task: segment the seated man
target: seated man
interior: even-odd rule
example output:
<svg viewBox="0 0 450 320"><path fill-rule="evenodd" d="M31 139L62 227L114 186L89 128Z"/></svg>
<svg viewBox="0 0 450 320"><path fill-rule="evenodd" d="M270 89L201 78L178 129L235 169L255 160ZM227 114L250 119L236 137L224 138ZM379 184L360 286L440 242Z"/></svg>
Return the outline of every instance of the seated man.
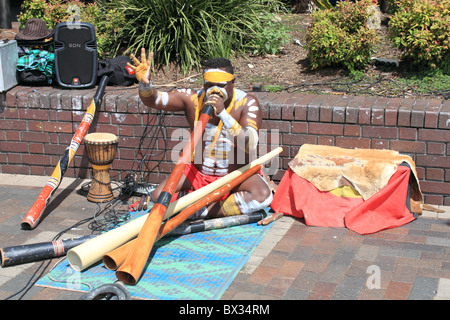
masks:
<svg viewBox="0 0 450 320"><path fill-rule="evenodd" d="M233 73L233 68L229 60L224 58L216 58L208 60L204 65L204 85L202 90L180 89L169 92L161 92L152 87L150 70L153 57L152 52L146 60L146 51L141 49L141 62L135 56L131 55L134 65L128 65L135 70L136 76L139 81L139 93L141 101L148 107L171 112L184 111L186 115L191 131L204 105L210 105L214 106L214 112L206 126L204 134L198 145L196 149L193 163L188 164L176 189L180 194L198 189L247 164L251 160L251 155L256 154L258 139L258 133L262 120L262 110L256 98L234 87L235 79ZM219 200L196 213L195 218L210 218L252 213L269 206L273 197L270 187L260 174L254 174ZM164 180L152 194L152 202L156 201L165 184Z"/></svg>

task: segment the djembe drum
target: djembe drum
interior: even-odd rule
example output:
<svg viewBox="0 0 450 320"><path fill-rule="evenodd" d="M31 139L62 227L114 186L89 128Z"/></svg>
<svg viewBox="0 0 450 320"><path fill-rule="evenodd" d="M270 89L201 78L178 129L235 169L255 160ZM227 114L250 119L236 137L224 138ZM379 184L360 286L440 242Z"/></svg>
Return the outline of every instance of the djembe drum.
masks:
<svg viewBox="0 0 450 320"><path fill-rule="evenodd" d="M87 197L88 200L92 202L106 202L111 200L114 198L112 190L109 171L117 151L118 143L118 138L116 135L109 133L91 133L84 136L85 147L87 156L92 165L93 171L93 177Z"/></svg>

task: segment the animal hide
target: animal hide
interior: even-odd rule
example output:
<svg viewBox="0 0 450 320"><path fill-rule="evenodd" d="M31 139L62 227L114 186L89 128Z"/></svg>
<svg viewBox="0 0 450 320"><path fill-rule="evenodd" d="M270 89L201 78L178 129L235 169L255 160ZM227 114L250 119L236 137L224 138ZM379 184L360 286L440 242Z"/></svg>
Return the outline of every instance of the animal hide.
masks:
<svg viewBox="0 0 450 320"><path fill-rule="evenodd" d="M410 195L411 211L419 214L422 212L421 205L423 199L418 180L414 162L410 156L398 154L399 152L391 150L359 149L348 149L330 146L303 144L295 158L289 163L289 167L299 176L313 184L319 191L330 191L339 187L348 185L352 187L366 200L374 195L388 184L389 180L396 171L399 165L406 162L411 168L410 184L411 190Z"/></svg>

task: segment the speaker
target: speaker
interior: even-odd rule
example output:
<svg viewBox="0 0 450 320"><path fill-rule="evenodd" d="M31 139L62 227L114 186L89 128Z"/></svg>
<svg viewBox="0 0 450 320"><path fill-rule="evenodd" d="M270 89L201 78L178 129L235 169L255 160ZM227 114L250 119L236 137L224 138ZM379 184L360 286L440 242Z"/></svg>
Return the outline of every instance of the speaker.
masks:
<svg viewBox="0 0 450 320"><path fill-rule="evenodd" d="M56 25L55 29L54 48L56 81L60 86L68 88L88 88L95 85L97 78L97 50L95 30L93 25L85 22L77 22L75 23L60 23Z"/></svg>

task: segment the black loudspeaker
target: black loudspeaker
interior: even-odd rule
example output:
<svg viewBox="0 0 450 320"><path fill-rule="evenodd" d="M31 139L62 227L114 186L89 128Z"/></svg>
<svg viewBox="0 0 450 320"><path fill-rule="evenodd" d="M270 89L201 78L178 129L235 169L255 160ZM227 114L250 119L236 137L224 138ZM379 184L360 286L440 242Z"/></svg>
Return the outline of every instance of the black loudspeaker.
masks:
<svg viewBox="0 0 450 320"><path fill-rule="evenodd" d="M68 88L87 88L95 85L97 78L97 49L95 31L94 26L85 22L78 22L74 23L60 23L56 25L55 30L54 46L55 66L56 81L60 86Z"/></svg>

